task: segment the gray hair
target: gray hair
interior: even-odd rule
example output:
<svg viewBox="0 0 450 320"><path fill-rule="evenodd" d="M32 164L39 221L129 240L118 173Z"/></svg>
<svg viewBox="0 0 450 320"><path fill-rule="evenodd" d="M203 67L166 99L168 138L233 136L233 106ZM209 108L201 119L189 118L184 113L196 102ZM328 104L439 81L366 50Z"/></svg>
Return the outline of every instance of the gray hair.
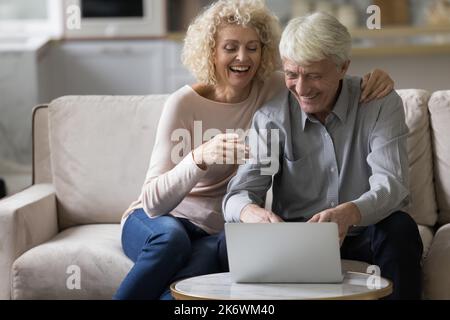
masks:
<svg viewBox="0 0 450 320"><path fill-rule="evenodd" d="M306 64L330 58L335 62L337 66L341 66L345 61L349 60L351 48L351 37L346 27L339 22L336 18L328 14L320 12L293 19L289 22L282 34L279 48L282 59L287 59L299 64Z"/></svg>

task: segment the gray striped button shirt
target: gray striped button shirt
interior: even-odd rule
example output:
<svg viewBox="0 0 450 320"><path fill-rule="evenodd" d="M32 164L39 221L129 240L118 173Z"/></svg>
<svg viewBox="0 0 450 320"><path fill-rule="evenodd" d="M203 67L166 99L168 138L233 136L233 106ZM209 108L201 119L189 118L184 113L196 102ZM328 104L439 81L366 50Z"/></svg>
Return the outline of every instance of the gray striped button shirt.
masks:
<svg viewBox="0 0 450 320"><path fill-rule="evenodd" d="M259 132L266 130L278 129L278 138L275 150L278 154L278 167L273 176L261 173L262 163L248 163L240 166L235 176L230 182L223 203L224 219L228 222L238 222L241 210L247 205L252 203L263 206L266 193L273 182L273 198L272 211L285 220L308 219L320 211L351 201L359 208L362 217L360 225L365 226L377 223L391 213L404 207L408 202L408 167L406 141L408 132L401 98L393 91L385 97L366 103L359 103L360 93L360 78L347 76L343 79L340 93L332 111L327 117L324 125L313 116L303 112L294 96L286 89L258 110L253 117L252 130ZM260 136L262 142L271 140ZM252 150L257 146L249 145Z"/></svg>

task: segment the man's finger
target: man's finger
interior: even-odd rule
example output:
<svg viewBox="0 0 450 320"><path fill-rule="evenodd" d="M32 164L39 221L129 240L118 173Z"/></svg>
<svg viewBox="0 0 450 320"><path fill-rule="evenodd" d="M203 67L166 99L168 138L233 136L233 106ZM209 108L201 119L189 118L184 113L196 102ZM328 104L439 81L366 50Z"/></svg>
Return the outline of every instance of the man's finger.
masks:
<svg viewBox="0 0 450 320"><path fill-rule="evenodd" d="M310 218L307 222L319 222L320 215L318 214L316 214Z"/></svg>
<svg viewBox="0 0 450 320"><path fill-rule="evenodd" d="M277 215L273 213L272 214L271 213L269 217L270 221L270 222L274 223L279 222L284 222L282 218Z"/></svg>
<svg viewBox="0 0 450 320"><path fill-rule="evenodd" d="M320 223L323 222L330 222L330 218L329 215L325 214L321 214L318 222Z"/></svg>

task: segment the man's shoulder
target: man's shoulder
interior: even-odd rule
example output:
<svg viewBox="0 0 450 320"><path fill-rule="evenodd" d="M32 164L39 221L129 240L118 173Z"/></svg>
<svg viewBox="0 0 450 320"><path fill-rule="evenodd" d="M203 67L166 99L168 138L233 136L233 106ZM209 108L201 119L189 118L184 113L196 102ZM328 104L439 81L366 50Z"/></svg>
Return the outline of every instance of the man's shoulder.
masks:
<svg viewBox="0 0 450 320"><path fill-rule="evenodd" d="M397 110L403 110L403 103L401 98L399 94L394 90L393 90L383 97L374 99L368 102L359 103L359 110L364 113L371 113L375 112L379 113L383 111L386 112L392 112Z"/></svg>
<svg viewBox="0 0 450 320"><path fill-rule="evenodd" d="M276 94L276 95L266 102L257 110L255 114L255 118L260 118L268 120L280 120L284 119L289 108L289 101L290 97L289 90L285 87Z"/></svg>

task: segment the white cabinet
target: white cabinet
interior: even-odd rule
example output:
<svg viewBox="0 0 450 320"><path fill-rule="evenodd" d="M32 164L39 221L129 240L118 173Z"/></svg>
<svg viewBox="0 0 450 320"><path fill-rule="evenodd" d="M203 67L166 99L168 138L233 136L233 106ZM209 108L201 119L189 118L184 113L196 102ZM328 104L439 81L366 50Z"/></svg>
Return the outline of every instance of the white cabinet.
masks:
<svg viewBox="0 0 450 320"><path fill-rule="evenodd" d="M54 41L46 45L38 46L33 50L0 50L0 161L6 160L29 165L31 161L31 121L32 109L35 105L48 102L63 95L138 95L171 93L185 85L195 83L195 78L181 65L181 56L182 42L166 40L116 40L112 41L98 40L78 41Z"/></svg>
<svg viewBox="0 0 450 320"><path fill-rule="evenodd" d="M175 91L181 87L187 84L191 84L195 83L195 79L193 75L182 65L181 59L181 55L183 43L176 41L166 41L167 60L165 76L167 80L166 81L166 92L170 93Z"/></svg>
<svg viewBox="0 0 450 320"><path fill-rule="evenodd" d="M165 89L164 65L165 61L164 54L164 41L135 41L73 41L63 42L53 49L56 50L54 62L58 65L57 72L52 76L55 82L56 95L68 94L75 95L85 95L89 94L102 95L140 95L164 93Z"/></svg>

